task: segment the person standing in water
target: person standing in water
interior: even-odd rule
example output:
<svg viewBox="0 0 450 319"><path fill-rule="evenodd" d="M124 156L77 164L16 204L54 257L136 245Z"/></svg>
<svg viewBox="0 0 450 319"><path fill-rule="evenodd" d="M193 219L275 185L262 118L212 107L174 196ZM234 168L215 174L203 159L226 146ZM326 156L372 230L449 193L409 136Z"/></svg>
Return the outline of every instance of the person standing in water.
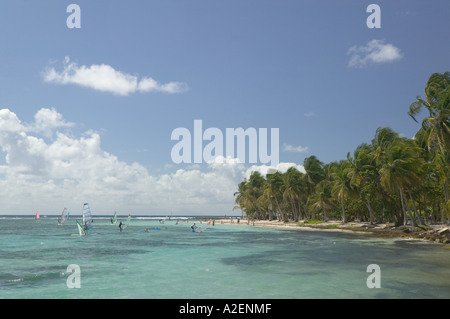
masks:
<svg viewBox="0 0 450 319"><path fill-rule="evenodd" d="M118 226L120 230L121 233L123 229L122 228L122 223L120 220L119 226Z"/></svg>

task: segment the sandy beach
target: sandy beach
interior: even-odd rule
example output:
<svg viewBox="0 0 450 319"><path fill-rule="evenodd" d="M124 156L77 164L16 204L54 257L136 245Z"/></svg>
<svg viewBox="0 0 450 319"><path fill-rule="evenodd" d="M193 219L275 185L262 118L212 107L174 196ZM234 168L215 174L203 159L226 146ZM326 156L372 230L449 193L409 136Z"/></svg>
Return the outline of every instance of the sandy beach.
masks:
<svg viewBox="0 0 450 319"><path fill-rule="evenodd" d="M434 224L423 226L414 227L410 225L395 227L393 223L389 223L375 224L371 225L367 222L349 222L344 224L340 221L336 220L312 224L308 224L304 221L294 222L292 221L286 222L275 220L256 220L244 218L221 218L215 220L215 225L223 224L227 224L239 226L250 226L295 230L314 231L354 232L363 233L369 233L387 237L397 237L415 239L421 239L433 241L437 243L450 244L450 226L443 224Z"/></svg>

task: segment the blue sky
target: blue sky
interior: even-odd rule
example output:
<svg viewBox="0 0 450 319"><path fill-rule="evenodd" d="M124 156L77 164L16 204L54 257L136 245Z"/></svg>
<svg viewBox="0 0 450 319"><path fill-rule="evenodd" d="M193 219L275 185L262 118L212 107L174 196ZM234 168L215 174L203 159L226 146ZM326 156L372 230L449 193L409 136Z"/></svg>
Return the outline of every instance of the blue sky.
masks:
<svg viewBox="0 0 450 319"><path fill-rule="evenodd" d="M107 214L114 210L139 214L232 214L234 188L250 168L251 164L223 166L174 164L171 158L171 148L177 143L169 138L174 128L185 127L193 132L194 119L202 120L204 128L279 128L280 162L301 165L305 157L315 155L325 163L343 159L361 143L370 141L379 126L388 126L407 137L412 137L419 127L406 113L409 106L423 90L430 75L435 72L443 73L450 68L450 28L448 24L449 1L196 1L34 1L2 0L0 6L0 108L4 111L0 136L0 182L5 190L0 199L7 202L0 213L32 213L39 209L50 214L60 212L65 205L81 211L83 201L90 201L93 211ZM66 7L73 2L81 7L81 29L68 29ZM366 7L373 2L381 7L381 29L368 29ZM149 83L149 79L157 81L156 90L129 86L133 81ZM108 74L120 81L113 85L105 78ZM14 130L4 129L15 122Z"/></svg>

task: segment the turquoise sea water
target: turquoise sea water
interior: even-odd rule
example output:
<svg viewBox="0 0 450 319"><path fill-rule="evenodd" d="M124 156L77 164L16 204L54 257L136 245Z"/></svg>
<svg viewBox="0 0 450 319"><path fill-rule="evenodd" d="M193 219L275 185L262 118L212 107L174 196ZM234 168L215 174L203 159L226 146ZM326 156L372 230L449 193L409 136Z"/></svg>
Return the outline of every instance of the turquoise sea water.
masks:
<svg viewBox="0 0 450 319"><path fill-rule="evenodd" d="M367 234L262 229L257 227L217 224L200 233L193 233L190 229L191 221L176 225L174 221L167 221L161 225L157 219L132 219L130 226L120 233L118 227L110 225L109 219L96 219L87 236L79 236L74 217L59 227L56 218L43 218L39 221L29 218L0 218L0 298L140 298L163 299L241 299L354 298L450 298L450 250L441 245L423 241L378 238ZM380 268L381 288L368 289L366 281L371 274L366 270L369 264L377 264ZM66 271L69 264L79 265L81 288L69 288L66 283L71 274ZM145 227L161 229L149 229L148 233L144 232Z"/></svg>

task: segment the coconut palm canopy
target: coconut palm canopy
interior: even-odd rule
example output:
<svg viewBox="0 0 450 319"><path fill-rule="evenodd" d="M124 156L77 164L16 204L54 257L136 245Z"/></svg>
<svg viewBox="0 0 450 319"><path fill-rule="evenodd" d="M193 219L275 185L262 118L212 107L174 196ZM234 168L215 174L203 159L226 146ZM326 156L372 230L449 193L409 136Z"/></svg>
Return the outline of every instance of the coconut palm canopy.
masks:
<svg viewBox="0 0 450 319"><path fill-rule="evenodd" d="M450 202L449 198L450 154L450 72L432 74L429 79L425 88L425 98L417 97L415 102L410 105L408 114L419 124L418 115L423 111L428 111L413 139L403 137L388 127L381 127L377 129L371 143L361 143L352 154L348 152L347 159L324 164L315 156L307 157L304 161L305 174L293 167L284 173L278 172L264 176L257 172L253 172L249 179L241 182L235 196L238 206L247 216L264 219L294 220L307 219L341 219L343 223L355 219L370 221L372 223L379 221L394 222L398 225L405 224L420 225L439 219L444 222L450 218Z"/></svg>

